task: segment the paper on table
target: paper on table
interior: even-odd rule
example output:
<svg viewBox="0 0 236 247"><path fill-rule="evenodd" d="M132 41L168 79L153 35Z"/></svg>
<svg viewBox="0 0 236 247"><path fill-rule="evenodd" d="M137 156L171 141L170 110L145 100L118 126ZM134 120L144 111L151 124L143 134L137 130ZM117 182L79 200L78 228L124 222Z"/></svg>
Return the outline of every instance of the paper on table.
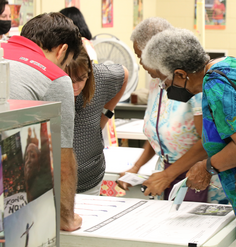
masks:
<svg viewBox="0 0 236 247"><path fill-rule="evenodd" d="M145 241L156 243L171 244L175 246L179 245L188 246L188 243L194 243L199 247L216 233L234 219L234 215L231 205L226 205L189 202L183 202L179 211L172 214L168 214L169 206L169 202L164 200L144 200L124 198L104 197L81 195L76 195L75 202L75 211L83 217L83 225L80 229L71 233L66 232L65 234L71 234L74 238L78 234L78 240L80 236L86 236L105 238L122 239L126 240Z"/></svg>
<svg viewBox="0 0 236 247"><path fill-rule="evenodd" d="M170 201L174 199L174 201L170 210L170 212L177 211L179 208L184 199L187 192L188 188L186 185L187 178L186 178L182 180L181 181L174 185L169 195L168 200Z"/></svg>
<svg viewBox="0 0 236 247"><path fill-rule="evenodd" d="M126 174L120 178L118 180L131 184L133 186L140 184L141 184L150 177L146 175L144 175L138 174L126 172Z"/></svg>

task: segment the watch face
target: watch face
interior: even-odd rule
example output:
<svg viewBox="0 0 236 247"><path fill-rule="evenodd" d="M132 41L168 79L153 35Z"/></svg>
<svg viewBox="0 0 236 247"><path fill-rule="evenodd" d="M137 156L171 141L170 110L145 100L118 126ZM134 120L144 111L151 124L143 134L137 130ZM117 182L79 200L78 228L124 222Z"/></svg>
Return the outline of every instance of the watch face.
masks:
<svg viewBox="0 0 236 247"><path fill-rule="evenodd" d="M108 118L112 118L114 113L112 111L108 110L106 113L106 115Z"/></svg>
<svg viewBox="0 0 236 247"><path fill-rule="evenodd" d="M212 175L218 174L218 172L213 168L211 169L209 169L208 172Z"/></svg>

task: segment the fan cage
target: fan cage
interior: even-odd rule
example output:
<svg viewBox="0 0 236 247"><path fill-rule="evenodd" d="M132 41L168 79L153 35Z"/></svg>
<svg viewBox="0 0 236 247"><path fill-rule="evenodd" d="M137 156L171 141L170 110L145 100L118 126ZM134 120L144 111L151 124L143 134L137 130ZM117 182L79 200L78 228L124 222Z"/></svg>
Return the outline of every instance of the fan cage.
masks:
<svg viewBox="0 0 236 247"><path fill-rule="evenodd" d="M129 73L128 83L125 91L121 99L120 98L120 102L128 100L130 98L130 94L136 89L138 82L138 65L136 64L134 55L131 52L129 47L121 41L117 39L113 38L109 38L111 39L98 39L92 40L94 47L95 50L97 54L98 63L103 63L107 65L112 64L120 64L126 67Z"/></svg>

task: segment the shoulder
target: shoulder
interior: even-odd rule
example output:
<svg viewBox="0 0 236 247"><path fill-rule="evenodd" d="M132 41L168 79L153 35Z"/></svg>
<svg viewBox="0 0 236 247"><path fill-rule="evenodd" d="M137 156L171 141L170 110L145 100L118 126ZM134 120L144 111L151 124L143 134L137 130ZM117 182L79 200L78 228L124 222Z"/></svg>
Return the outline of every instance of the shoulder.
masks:
<svg viewBox="0 0 236 247"><path fill-rule="evenodd" d="M93 68L96 72L96 70L100 71L98 70L105 71L115 71L115 69L122 70L124 70L122 65L118 64L111 64L107 65L103 63L99 63L101 64L93 64Z"/></svg>
<svg viewBox="0 0 236 247"><path fill-rule="evenodd" d="M124 69L122 65L118 64L107 65L103 64L93 64L93 67L95 79L95 81L97 77L99 77L105 79L105 78L112 79L112 78L117 79L122 79L123 82L124 76Z"/></svg>
<svg viewBox="0 0 236 247"><path fill-rule="evenodd" d="M15 61L24 64L28 66L28 68L33 68L35 69L47 77L51 80L54 80L62 76L66 75L66 73L60 68L55 64L53 62L46 58L43 52L40 47L33 42L32 41L20 36L18 37L13 36L11 39L9 39L8 43L3 45L4 49L4 58L9 60L11 61Z"/></svg>
<svg viewBox="0 0 236 247"><path fill-rule="evenodd" d="M217 88L223 91L224 90L231 90L232 88L231 84L230 83L227 78L216 72L218 71L223 72L235 85L236 83L236 58L232 57L226 57L225 59L218 62L213 65L210 69L210 70L214 72L210 73L207 73L204 78L203 83L203 90L207 93L213 91Z"/></svg>

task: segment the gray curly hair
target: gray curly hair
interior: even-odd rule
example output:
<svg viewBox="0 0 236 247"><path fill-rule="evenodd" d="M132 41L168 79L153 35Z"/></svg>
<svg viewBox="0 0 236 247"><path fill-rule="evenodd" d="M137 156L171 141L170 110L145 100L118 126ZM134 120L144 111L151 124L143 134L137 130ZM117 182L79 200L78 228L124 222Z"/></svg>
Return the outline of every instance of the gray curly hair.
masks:
<svg viewBox="0 0 236 247"><path fill-rule="evenodd" d="M145 48L142 53L142 63L146 66L150 68L159 70L162 74L167 76L170 80L173 78L173 74L176 69L182 69L188 73L194 73L200 71L210 59L209 55L206 53L195 35L191 31L184 29L175 28L171 30L166 30L152 37L152 38L147 44Z"/></svg>
<svg viewBox="0 0 236 247"><path fill-rule="evenodd" d="M145 47L147 43L152 37L153 36L169 28L173 28L173 26L166 20L162 18L156 17L152 17L144 20L137 25L133 31L130 40L137 43L138 50L139 49L142 51Z"/></svg>

